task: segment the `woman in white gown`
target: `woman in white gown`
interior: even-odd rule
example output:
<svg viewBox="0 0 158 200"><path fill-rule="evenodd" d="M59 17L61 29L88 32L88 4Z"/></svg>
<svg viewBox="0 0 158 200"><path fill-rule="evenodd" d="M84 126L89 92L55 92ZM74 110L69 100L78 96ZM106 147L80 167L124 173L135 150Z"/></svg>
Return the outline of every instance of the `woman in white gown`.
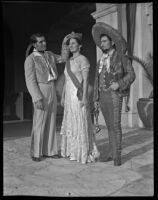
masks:
<svg viewBox="0 0 158 200"><path fill-rule="evenodd" d="M72 72L76 77L80 83L83 82L83 96L81 100L78 99L77 94L77 88L74 84L68 72L67 68L66 66L64 71L65 77L65 81L63 90L62 94L61 103L64 107L64 113L61 130L60 134L62 135L61 146L61 157L67 157L71 160L75 160L82 163L92 162L96 161L100 154L98 151L95 141L95 138L92 124L91 117L88 104L88 77L90 65L88 60L85 56L80 53L81 43L81 39L82 35L77 33L72 32L72 33L65 37L64 42L65 47L73 54L70 58L70 68Z"/></svg>

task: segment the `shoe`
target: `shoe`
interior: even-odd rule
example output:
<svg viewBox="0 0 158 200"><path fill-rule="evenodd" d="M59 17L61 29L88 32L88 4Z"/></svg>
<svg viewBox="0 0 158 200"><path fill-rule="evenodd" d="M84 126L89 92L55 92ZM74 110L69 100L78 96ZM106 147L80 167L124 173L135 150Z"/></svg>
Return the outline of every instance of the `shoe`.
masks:
<svg viewBox="0 0 158 200"><path fill-rule="evenodd" d="M120 166L121 164L121 158L115 158L114 161L114 166Z"/></svg>
<svg viewBox="0 0 158 200"><path fill-rule="evenodd" d="M72 157L71 156L70 161L75 161L76 159Z"/></svg>
<svg viewBox="0 0 158 200"><path fill-rule="evenodd" d="M62 157L57 154L52 156L44 155L42 156L46 158L50 158L57 159Z"/></svg>
<svg viewBox="0 0 158 200"><path fill-rule="evenodd" d="M32 157L32 160L36 162L40 162L41 160L40 156L39 158L37 157Z"/></svg>
<svg viewBox="0 0 158 200"><path fill-rule="evenodd" d="M54 159L58 159L61 158L58 154L57 155L49 156Z"/></svg>

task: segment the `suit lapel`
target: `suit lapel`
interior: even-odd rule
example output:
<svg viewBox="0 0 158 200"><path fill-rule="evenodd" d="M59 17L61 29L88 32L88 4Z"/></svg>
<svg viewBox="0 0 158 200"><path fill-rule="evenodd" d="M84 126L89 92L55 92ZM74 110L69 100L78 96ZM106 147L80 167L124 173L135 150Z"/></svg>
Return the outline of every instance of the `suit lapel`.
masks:
<svg viewBox="0 0 158 200"><path fill-rule="evenodd" d="M55 73L57 77L58 75L56 67L56 64L53 56L48 52L47 51L46 57L47 55L47 59L50 65L49 65L53 70Z"/></svg>
<svg viewBox="0 0 158 200"><path fill-rule="evenodd" d="M46 66L46 62L42 55L38 52L34 51L33 53L34 59L37 64L38 67L42 68L42 70L47 72L48 70L48 68Z"/></svg>

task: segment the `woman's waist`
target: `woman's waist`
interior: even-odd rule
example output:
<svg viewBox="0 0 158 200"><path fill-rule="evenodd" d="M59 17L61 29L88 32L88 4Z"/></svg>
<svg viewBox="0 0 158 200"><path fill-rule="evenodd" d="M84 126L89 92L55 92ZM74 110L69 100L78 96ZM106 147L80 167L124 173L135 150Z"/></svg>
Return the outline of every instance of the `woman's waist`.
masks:
<svg viewBox="0 0 158 200"><path fill-rule="evenodd" d="M69 77L66 78L66 83L71 85L72 83L74 86L75 82L74 84L75 81L74 81ZM76 77L78 82L81 84L82 82L82 77L81 79L77 77Z"/></svg>
<svg viewBox="0 0 158 200"><path fill-rule="evenodd" d="M49 88L50 87L54 87L54 81L48 81L47 83L43 82L38 82L39 87L45 87Z"/></svg>

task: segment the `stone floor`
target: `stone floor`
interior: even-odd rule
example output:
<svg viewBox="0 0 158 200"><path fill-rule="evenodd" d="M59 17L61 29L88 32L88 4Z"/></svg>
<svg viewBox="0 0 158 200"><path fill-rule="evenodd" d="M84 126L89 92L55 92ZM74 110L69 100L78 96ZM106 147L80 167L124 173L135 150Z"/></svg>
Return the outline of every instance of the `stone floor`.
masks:
<svg viewBox="0 0 158 200"><path fill-rule="evenodd" d="M31 122L23 122L25 123L4 124L3 131L4 136L3 159L3 196L14 195L49 196L76 196L80 197L97 196L154 196L153 161L153 131L144 129L123 129L123 142L122 161L122 165L118 167L113 166L113 161L107 162L103 162L107 149L108 144L107 131L105 127L96 135L96 140L98 148L101 153L100 161L96 162L97 163L82 164L62 158L58 159L52 159L48 158L38 163L31 160L29 156L30 148L30 144ZM58 148L60 149L60 137L59 132L57 132L58 140Z"/></svg>

